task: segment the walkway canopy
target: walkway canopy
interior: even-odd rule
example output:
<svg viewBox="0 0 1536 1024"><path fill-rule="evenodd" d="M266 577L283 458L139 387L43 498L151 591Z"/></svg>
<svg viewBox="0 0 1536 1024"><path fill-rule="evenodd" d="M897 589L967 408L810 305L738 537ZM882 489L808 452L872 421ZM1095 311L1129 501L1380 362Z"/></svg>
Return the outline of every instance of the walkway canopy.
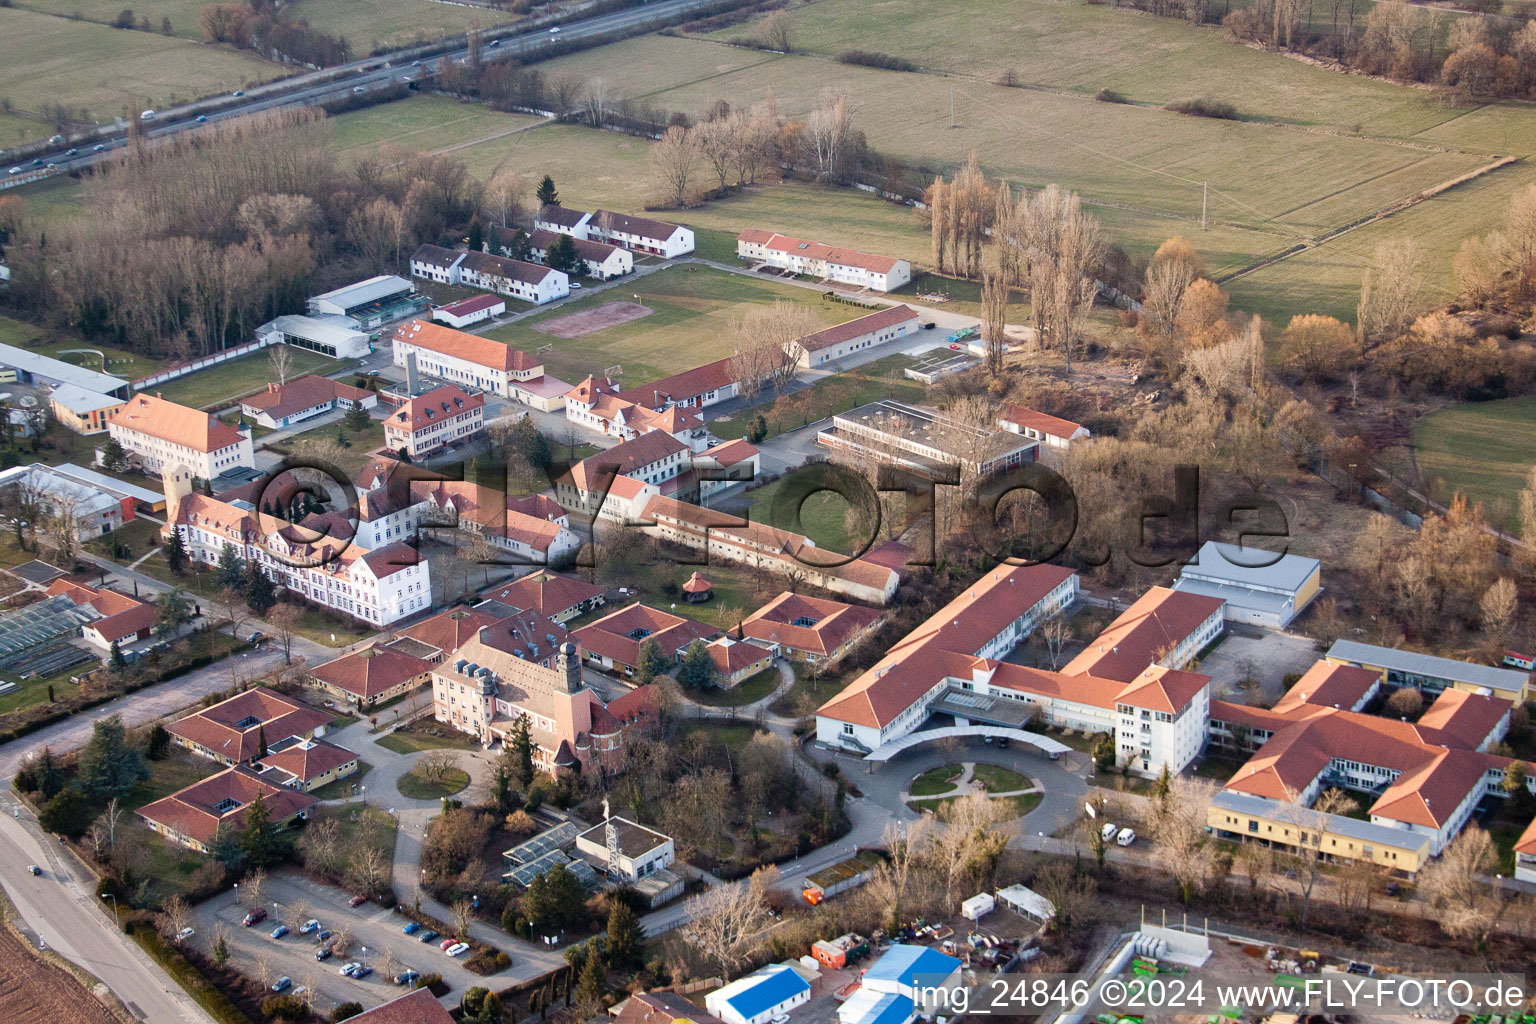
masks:
<svg viewBox="0 0 1536 1024"><path fill-rule="evenodd" d="M882 745L867 755L864 759L869 762L885 762L901 752L923 744L950 738L988 737L1006 739L1032 746L1047 754L1063 754L1071 751L1071 747L1041 734L1013 728L971 725L946 727L915 732Z"/></svg>

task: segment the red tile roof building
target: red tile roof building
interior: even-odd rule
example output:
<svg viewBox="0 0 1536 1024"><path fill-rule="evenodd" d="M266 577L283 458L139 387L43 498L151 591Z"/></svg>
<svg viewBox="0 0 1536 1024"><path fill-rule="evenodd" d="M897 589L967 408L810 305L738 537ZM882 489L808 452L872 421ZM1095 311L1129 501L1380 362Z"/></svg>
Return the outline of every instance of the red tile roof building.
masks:
<svg viewBox="0 0 1536 1024"><path fill-rule="evenodd" d="M816 276L830 282L878 292L895 291L911 281L911 267L907 261L790 237L758 229L749 229L740 233L737 240L738 258L801 274Z"/></svg>
<svg viewBox="0 0 1536 1024"><path fill-rule="evenodd" d="M113 414L108 427L110 435L148 472L155 473L177 465L185 465L195 477L207 481L235 468L255 469L254 456L250 434L228 425L208 413L140 392L131 398Z"/></svg>
<svg viewBox="0 0 1536 1024"><path fill-rule="evenodd" d="M542 361L504 343L418 318L398 326L392 338L392 362L403 369L410 355L414 354L419 372L434 378L544 408L549 403L545 393L553 389L561 396L570 388L567 383L545 375Z"/></svg>
<svg viewBox="0 0 1536 1024"><path fill-rule="evenodd" d="M1002 429L1028 437L1052 448L1067 448L1072 441L1090 437L1091 433L1087 428L1077 423L1014 404L1004 406L997 419L997 425Z"/></svg>
<svg viewBox="0 0 1536 1024"><path fill-rule="evenodd" d="M638 665L642 644L653 639L660 647L662 656L670 663L679 661L694 640L711 640L722 632L716 627L635 602L575 631L571 636L580 646L584 658L593 664L628 677L633 676Z"/></svg>
<svg viewBox="0 0 1536 1024"><path fill-rule="evenodd" d="M370 410L377 405L378 397L375 393L320 376L304 375L282 384L270 382L265 390L243 399L241 403L242 414L253 419L257 424L273 429L282 428L338 409L349 410L357 405Z"/></svg>
<svg viewBox="0 0 1536 1024"><path fill-rule="evenodd" d="M267 779L246 767L232 767L138 809L136 813L152 829L179 844L204 853L209 852L220 827L238 832L244 829L246 815L252 803L260 796L271 822L283 823L302 815L319 802L314 797Z"/></svg>
<svg viewBox="0 0 1536 1024"><path fill-rule="evenodd" d="M116 642L120 647L149 637L157 621L157 611L153 604L108 588L59 579L50 585L45 594L50 597L61 595L67 596L78 605L90 606L100 617L82 626L82 635L86 640L105 652Z"/></svg>
<svg viewBox="0 0 1536 1024"><path fill-rule="evenodd" d="M334 695L363 709L395 699L430 683L431 662L387 647L373 645L315 666L310 672L311 682Z"/></svg>
<svg viewBox="0 0 1536 1024"><path fill-rule="evenodd" d="M786 656L796 660L825 664L835 661L871 630L883 614L876 609L796 594L786 591L747 617L741 627L745 636L777 644Z"/></svg>
<svg viewBox="0 0 1536 1024"><path fill-rule="evenodd" d="M730 688L771 667L773 656L769 650L754 643L721 636L706 646L714 666L714 684L721 687Z"/></svg>
<svg viewBox="0 0 1536 1024"><path fill-rule="evenodd" d="M263 742L269 747L289 737L311 738L333 719L331 714L265 687L256 687L183 717L166 728L175 743L199 755L227 765L249 764L261 756Z"/></svg>
<svg viewBox="0 0 1536 1024"><path fill-rule="evenodd" d="M605 589L568 576L543 572L532 574L510 584L500 584L481 593L481 599L494 600L514 607L534 610L563 626L572 619L602 606L606 598Z"/></svg>
<svg viewBox="0 0 1536 1024"><path fill-rule="evenodd" d="M796 359L803 370L835 362L846 356L897 340L917 330L919 319L916 313L904 304L898 304L819 331L785 344L786 351Z"/></svg>
<svg viewBox="0 0 1536 1024"><path fill-rule="evenodd" d="M287 744L257 761L257 769L264 778L307 793L352 774L358 769L357 755L344 747L321 740L305 740Z"/></svg>
<svg viewBox="0 0 1536 1024"><path fill-rule="evenodd" d="M428 989L420 988L347 1019L360 1024L455 1024L454 1018Z"/></svg>
<svg viewBox="0 0 1536 1024"><path fill-rule="evenodd" d="M1181 670L1223 633L1225 601L1217 598L1179 592L1163 587L1153 587L1146 592L1069 662L1063 670L1068 675L1087 674L1128 683L1152 663Z"/></svg>
<svg viewBox="0 0 1536 1024"><path fill-rule="evenodd" d="M444 385L406 402L384 420L385 446L392 451L405 453L414 460L448 445L461 443L484 428L484 397L479 394L470 394L455 385Z"/></svg>

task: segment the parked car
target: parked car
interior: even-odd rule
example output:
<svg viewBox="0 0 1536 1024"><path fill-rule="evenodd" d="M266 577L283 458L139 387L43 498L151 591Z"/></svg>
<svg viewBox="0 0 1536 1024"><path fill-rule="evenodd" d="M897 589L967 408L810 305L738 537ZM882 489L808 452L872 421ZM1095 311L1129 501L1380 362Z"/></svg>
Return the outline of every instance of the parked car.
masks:
<svg viewBox="0 0 1536 1024"><path fill-rule="evenodd" d="M329 959L333 954L333 948L327 945L318 950L315 955L315 959L322 962Z"/></svg>
<svg viewBox="0 0 1536 1024"><path fill-rule="evenodd" d="M423 943L430 943L438 939L441 933L429 929L419 934L419 940Z"/></svg>
<svg viewBox="0 0 1536 1024"><path fill-rule="evenodd" d="M270 987L273 992L283 992L290 988L292 984L291 979L287 976L280 976Z"/></svg>
<svg viewBox="0 0 1536 1024"><path fill-rule="evenodd" d="M348 900L348 906L355 908L367 902L367 897L360 895L355 895Z"/></svg>
<svg viewBox="0 0 1536 1024"><path fill-rule="evenodd" d="M42 872L39 866L35 864L32 864L28 866L29 873L34 876L40 876Z"/></svg>
<svg viewBox="0 0 1536 1024"><path fill-rule="evenodd" d="M199 115L194 119L198 123L206 123L207 119L206 115Z"/></svg>
<svg viewBox="0 0 1536 1024"><path fill-rule="evenodd" d="M790 1017L787 1015L781 1015L771 1018L770 1024L788 1024Z"/></svg>
<svg viewBox="0 0 1536 1024"><path fill-rule="evenodd" d="M334 932L330 930L321 930L315 934L316 941L322 943L328 942L333 937Z"/></svg>
<svg viewBox="0 0 1536 1024"><path fill-rule="evenodd" d="M412 970L407 970L395 975L393 981L395 985L402 985L413 984L420 977L419 973Z"/></svg>
<svg viewBox="0 0 1536 1024"><path fill-rule="evenodd" d="M300 934L308 934L320 930L320 923L315 919L309 919L300 926L299 930Z"/></svg>
<svg viewBox="0 0 1536 1024"><path fill-rule="evenodd" d="M140 117L141 121L147 121L153 119L157 113L152 109L148 109L141 112Z"/></svg>
<svg viewBox="0 0 1536 1024"><path fill-rule="evenodd" d="M93 153L99 153L104 151L107 147L101 144L97 144L99 145L94 146L92 150Z"/></svg>
<svg viewBox="0 0 1536 1024"><path fill-rule="evenodd" d="M14 166L10 168L8 173L13 175L21 173L24 169L20 166Z"/></svg>
<svg viewBox="0 0 1536 1024"><path fill-rule="evenodd" d="M362 965L358 962L348 962L338 969L339 975L348 977L352 977L356 971L360 969Z"/></svg>
<svg viewBox="0 0 1536 1024"><path fill-rule="evenodd" d="M402 933L408 936L415 934L420 931L422 926L419 922L412 921L405 924L402 928Z"/></svg>
<svg viewBox="0 0 1536 1024"><path fill-rule="evenodd" d="M196 934L195 930L191 927L185 927L177 933L177 941L184 941L192 937Z"/></svg>
<svg viewBox="0 0 1536 1024"><path fill-rule="evenodd" d="M264 639L265 639L265 633L261 631L253 631L246 638L248 643L254 644Z"/></svg>
<svg viewBox="0 0 1536 1024"><path fill-rule="evenodd" d="M1116 838L1117 845L1124 847L1128 847L1133 844L1136 838L1136 832L1132 829L1128 827L1120 830Z"/></svg>
<svg viewBox="0 0 1536 1024"><path fill-rule="evenodd" d="M250 927L265 920L268 917L265 908L256 908L247 913L242 920L243 927Z"/></svg>
<svg viewBox="0 0 1536 1024"><path fill-rule="evenodd" d="M244 90L236 90L232 95L237 98L245 96Z"/></svg>
<svg viewBox="0 0 1536 1024"><path fill-rule="evenodd" d="M446 952L449 957L457 957L468 951L470 947L468 943L458 942L448 948Z"/></svg>
<svg viewBox="0 0 1536 1024"><path fill-rule="evenodd" d="M290 929L285 925L280 924L270 932L270 937L274 939L279 939L289 934Z"/></svg>
<svg viewBox="0 0 1536 1024"><path fill-rule="evenodd" d="M1106 822L1101 829L1101 838L1103 842L1108 842L1114 839L1119 828L1113 822Z"/></svg>
<svg viewBox="0 0 1536 1024"><path fill-rule="evenodd" d="M573 281L569 281L569 288L572 290L579 290L583 288L583 284Z"/></svg>
<svg viewBox="0 0 1536 1024"><path fill-rule="evenodd" d="M445 939L439 943L441 949L446 950L457 944L459 940L449 937L451 938Z"/></svg>
<svg viewBox="0 0 1536 1024"><path fill-rule="evenodd" d="M353 972L352 977L358 980L365 978L373 973L373 968L366 965L361 965Z"/></svg>

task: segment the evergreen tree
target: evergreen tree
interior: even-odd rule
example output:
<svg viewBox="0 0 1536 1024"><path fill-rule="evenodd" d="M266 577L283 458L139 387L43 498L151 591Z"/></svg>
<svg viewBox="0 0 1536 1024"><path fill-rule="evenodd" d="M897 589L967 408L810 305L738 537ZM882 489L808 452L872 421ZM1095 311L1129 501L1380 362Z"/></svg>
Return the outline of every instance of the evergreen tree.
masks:
<svg viewBox="0 0 1536 1024"><path fill-rule="evenodd" d="M169 537L164 546L166 560L172 573L178 576L184 575L188 559L187 553L179 529L173 528Z"/></svg>
<svg viewBox="0 0 1536 1024"><path fill-rule="evenodd" d="M57 795L63 787L64 783L63 769L50 747L45 746L37 756L33 767L37 789L45 799L50 799Z"/></svg>
<svg viewBox="0 0 1536 1024"><path fill-rule="evenodd" d="M244 572L243 561L232 544L225 542L222 547L215 572L216 582L220 588L236 588L240 586Z"/></svg>
<svg viewBox="0 0 1536 1024"><path fill-rule="evenodd" d="M1168 764L1165 760L1155 786L1155 796L1159 802L1165 801L1170 796L1172 777Z"/></svg>
<svg viewBox="0 0 1536 1024"><path fill-rule="evenodd" d="M65 835L70 838L78 838L88 830L97 815L96 806L83 793L71 787L60 791L42 807L38 815L38 824L47 832Z"/></svg>
<svg viewBox="0 0 1536 1024"><path fill-rule="evenodd" d="M691 689L701 689L709 685L714 680L715 666L707 647L702 640L695 640L689 647L677 675L679 683Z"/></svg>
<svg viewBox="0 0 1536 1024"><path fill-rule="evenodd" d="M489 988L482 986L472 986L466 990L461 998L462 1019L469 1019L478 1015L485 999L490 993Z"/></svg>
<svg viewBox="0 0 1536 1024"><path fill-rule="evenodd" d="M120 718L114 715L95 723L91 738L78 759L77 782L88 796L104 801L116 797L124 797L138 783L150 777L140 753L126 742L125 731Z"/></svg>
<svg viewBox="0 0 1536 1024"><path fill-rule="evenodd" d="M560 206L560 200L552 176L546 175L540 183L536 191L536 197L541 204L545 205Z"/></svg>
<svg viewBox="0 0 1536 1024"><path fill-rule="evenodd" d="M640 964L644 936L638 919L632 907L624 900L615 900L610 911L607 926L607 952L613 966L620 970Z"/></svg>
<svg viewBox="0 0 1536 1024"><path fill-rule="evenodd" d="M488 992L481 1005L479 1013L475 1019L476 1024L499 1024L502 1020L502 1006L499 996L494 992Z"/></svg>
<svg viewBox="0 0 1536 1024"><path fill-rule="evenodd" d="M484 231L478 212L471 217L468 227L468 248L470 252L482 252L484 247Z"/></svg>
<svg viewBox="0 0 1536 1024"><path fill-rule="evenodd" d="M178 587L159 596L155 601L156 615L155 634L160 637L174 636L181 625L190 618L192 602L185 590Z"/></svg>
<svg viewBox="0 0 1536 1024"><path fill-rule="evenodd" d="M582 967L575 992L575 1000L578 1005L586 1006L598 1004L607 990L606 970L601 952L593 948L588 954Z"/></svg>
<svg viewBox="0 0 1536 1024"><path fill-rule="evenodd" d="M119 672L124 670L127 666L119 641L114 639L111 646L110 653L110 664L112 671Z"/></svg>
<svg viewBox="0 0 1536 1024"><path fill-rule="evenodd" d="M246 854L241 845L241 833L222 821L217 827L210 849L210 855L229 872L237 874L243 870L246 860Z"/></svg>
<svg viewBox="0 0 1536 1024"><path fill-rule="evenodd" d="M243 595L248 606L257 616L264 616L276 603L276 591L272 582L253 560L247 563L243 588Z"/></svg>
<svg viewBox="0 0 1536 1024"><path fill-rule="evenodd" d="M583 265L583 261L574 244L574 240L569 235L561 234L547 247L544 261L545 265L554 270L574 276Z"/></svg>
<svg viewBox="0 0 1536 1024"><path fill-rule="evenodd" d="M112 472L123 472L128 466L129 462L127 453L115 438L109 438L103 445L101 449L101 465Z"/></svg>
<svg viewBox="0 0 1536 1024"><path fill-rule="evenodd" d="M527 262L532 260L532 247L531 240L526 232L519 226L514 232L506 247L509 258Z"/></svg>
<svg viewBox="0 0 1536 1024"><path fill-rule="evenodd" d="M169 748L171 740L170 734L161 723L156 722L152 727L146 740L145 755L148 759L157 760L164 757Z"/></svg>
<svg viewBox="0 0 1536 1024"><path fill-rule="evenodd" d="M534 776L532 745L529 720L525 714L520 713L512 728L511 747L516 777L521 788L526 790L531 786Z"/></svg>
<svg viewBox="0 0 1536 1024"><path fill-rule="evenodd" d="M648 683L656 676L665 673L668 667L666 660L657 641L652 637L644 640L640 647L636 669L636 679L642 685Z"/></svg>
<svg viewBox="0 0 1536 1024"><path fill-rule="evenodd" d="M330 1018L333 1024L338 1024L362 1013L364 1009L360 1003L352 1001L339 1004L332 1010Z"/></svg>
<svg viewBox="0 0 1536 1024"><path fill-rule="evenodd" d="M229 952L225 936L221 935L217 939L212 954L212 958L215 965L222 967L229 961Z"/></svg>
<svg viewBox="0 0 1536 1024"><path fill-rule="evenodd" d="M272 821L263 796L258 792L245 811L244 827L239 836L239 845L251 867L267 868L277 863L283 858L285 851L280 825Z"/></svg>
<svg viewBox="0 0 1536 1024"><path fill-rule="evenodd" d="M268 746L264 728L264 724L258 726L258 758L265 758L268 754Z"/></svg>
<svg viewBox="0 0 1536 1024"><path fill-rule="evenodd" d="M348 429L354 432L360 432L368 429L371 423L371 417L368 410L360 404L354 403L346 415L345 422Z"/></svg>

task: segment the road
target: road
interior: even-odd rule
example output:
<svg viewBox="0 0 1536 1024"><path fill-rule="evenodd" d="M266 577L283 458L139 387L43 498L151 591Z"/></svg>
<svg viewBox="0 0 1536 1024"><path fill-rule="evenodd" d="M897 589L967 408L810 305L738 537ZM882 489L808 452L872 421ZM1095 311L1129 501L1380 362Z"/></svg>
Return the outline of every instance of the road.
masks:
<svg viewBox="0 0 1536 1024"><path fill-rule="evenodd" d="M17 818L10 807L0 817L0 881L34 939L41 938L47 945L103 981L138 1018L160 1024L211 1024L211 1019L131 939L113 926L111 916L97 908L90 880L55 843L40 834L29 814L23 810ZM31 863L43 868L42 876L32 876L27 869Z"/></svg>
<svg viewBox="0 0 1536 1024"><path fill-rule="evenodd" d="M274 109L316 105L397 86L436 71L448 63L461 63L467 56L467 47L456 37L447 37L437 42L400 50L385 56L372 56L320 71L301 74L225 96L209 98L155 112L153 117L140 122L145 138L160 138L226 119ZM577 20L550 29L553 19L535 19L536 27L520 30L515 26L482 32L482 61L533 55L552 46L635 27L709 5L715 0L659 0L639 7ZM121 125L91 136L87 142L70 140L19 165L13 178L44 176L83 169L110 157L113 151L127 145L127 126Z"/></svg>

